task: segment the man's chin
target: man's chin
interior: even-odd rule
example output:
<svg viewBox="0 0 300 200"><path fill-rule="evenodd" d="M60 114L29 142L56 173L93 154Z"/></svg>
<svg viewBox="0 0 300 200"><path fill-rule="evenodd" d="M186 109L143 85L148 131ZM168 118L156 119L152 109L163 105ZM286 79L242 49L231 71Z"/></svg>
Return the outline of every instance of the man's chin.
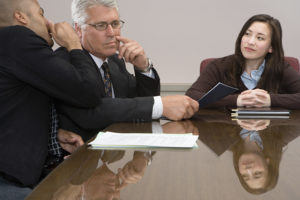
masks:
<svg viewBox="0 0 300 200"><path fill-rule="evenodd" d="M110 49L109 52L108 50L106 54L108 57L113 55L117 53L117 49L115 48Z"/></svg>

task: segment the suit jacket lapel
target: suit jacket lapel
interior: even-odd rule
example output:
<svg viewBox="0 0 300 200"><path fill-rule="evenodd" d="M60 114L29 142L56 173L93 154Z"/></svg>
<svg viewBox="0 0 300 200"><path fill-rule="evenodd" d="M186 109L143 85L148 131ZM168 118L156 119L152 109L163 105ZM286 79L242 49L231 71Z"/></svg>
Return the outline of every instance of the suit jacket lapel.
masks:
<svg viewBox="0 0 300 200"><path fill-rule="evenodd" d="M90 54L89 53L89 52L84 49L85 54L87 55L89 59L92 59L90 60L94 63L94 67L97 69L97 73L98 72L96 76L98 76L101 80L101 86L100 84L101 88L101 91L100 91L103 96L105 96L105 92L104 83L99 69L97 65L94 61Z"/></svg>
<svg viewBox="0 0 300 200"><path fill-rule="evenodd" d="M128 87L129 81L127 77L123 75L123 73L120 68L124 68L126 67L125 64L117 62L115 62L110 56L108 59L108 64L110 72L115 97L119 98L123 98L128 96ZM105 89L103 80L99 69L97 65L91 56L88 51L84 50L85 54L87 55L89 59L91 59L94 64L94 68L95 66L97 69L98 74L97 75L101 80L101 91L100 91L104 98L105 94Z"/></svg>
<svg viewBox="0 0 300 200"><path fill-rule="evenodd" d="M127 97L128 87L127 89L128 84L128 80L126 76L123 75L120 68L124 67L125 69L125 64L121 66L120 66L110 58L109 57L108 62L109 68L114 91L115 97L123 98L121 97Z"/></svg>

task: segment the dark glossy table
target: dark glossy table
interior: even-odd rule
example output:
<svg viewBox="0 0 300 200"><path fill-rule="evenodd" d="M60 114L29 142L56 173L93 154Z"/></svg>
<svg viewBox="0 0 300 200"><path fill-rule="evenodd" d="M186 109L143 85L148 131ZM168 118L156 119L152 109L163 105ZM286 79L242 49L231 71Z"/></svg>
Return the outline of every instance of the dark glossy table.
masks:
<svg viewBox="0 0 300 200"><path fill-rule="evenodd" d="M185 150L147 150L143 151L133 150L91 150L86 145L82 147L60 165L47 177L39 184L27 199L41 199L45 200L52 199L107 199L140 200L212 200L253 199L276 200L282 199L295 200L300 200L300 136L300 111L291 111L290 119L258 120L245 120L237 121L231 120L230 115L227 110L201 110L193 119L178 122L160 121L164 133L186 133L191 132L199 136L197 143L199 147L195 149ZM152 123L146 123L134 124L130 123L120 123L111 126L106 130L120 132L152 132Z"/></svg>

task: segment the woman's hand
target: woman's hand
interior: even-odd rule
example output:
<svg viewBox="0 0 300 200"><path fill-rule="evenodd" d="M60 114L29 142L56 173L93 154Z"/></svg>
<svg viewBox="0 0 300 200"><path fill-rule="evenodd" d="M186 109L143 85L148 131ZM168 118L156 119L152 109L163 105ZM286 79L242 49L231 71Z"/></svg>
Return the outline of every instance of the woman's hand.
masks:
<svg viewBox="0 0 300 200"><path fill-rule="evenodd" d="M255 107L259 108L264 107L270 107L271 105L271 99L269 94L267 91L260 89L256 89L252 90L247 90L243 92L238 96L237 101L237 106L240 107Z"/></svg>

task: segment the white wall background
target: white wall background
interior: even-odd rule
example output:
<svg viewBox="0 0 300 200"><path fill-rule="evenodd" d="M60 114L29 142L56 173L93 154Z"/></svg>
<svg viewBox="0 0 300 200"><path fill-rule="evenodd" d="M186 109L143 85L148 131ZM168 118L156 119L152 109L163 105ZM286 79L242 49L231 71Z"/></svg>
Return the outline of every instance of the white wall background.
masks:
<svg viewBox="0 0 300 200"><path fill-rule="evenodd" d="M186 0L182 1L168 0L118 0L119 4L121 18L126 22L122 30L122 35L131 39L138 41L144 48L149 57L153 60L156 68L159 72L162 83L193 83L199 75L199 64L202 59L209 57L219 57L228 55L233 53L235 40L244 22L253 15L263 13L269 14L280 20L283 30L283 42L286 55L296 57L300 60L300 51L298 46L300 45L300 0ZM45 16L55 22L64 21L71 22L70 11L71 0L39 0L40 4L45 10Z"/></svg>

